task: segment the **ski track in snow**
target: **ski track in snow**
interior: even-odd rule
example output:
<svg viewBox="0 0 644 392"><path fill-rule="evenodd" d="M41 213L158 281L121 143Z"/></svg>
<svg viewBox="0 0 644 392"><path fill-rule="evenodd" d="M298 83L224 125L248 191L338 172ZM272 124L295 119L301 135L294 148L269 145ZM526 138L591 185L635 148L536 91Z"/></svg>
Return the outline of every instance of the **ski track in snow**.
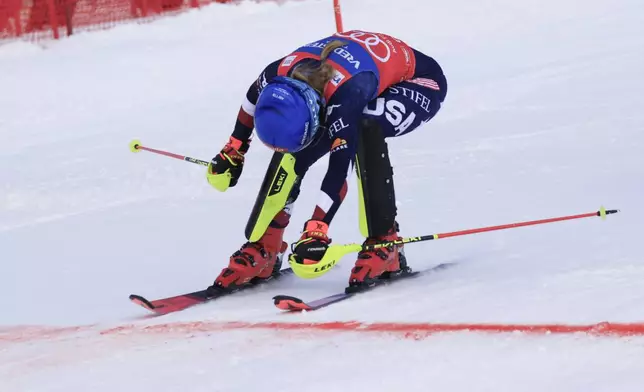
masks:
<svg viewBox="0 0 644 392"><path fill-rule="evenodd" d="M408 245L407 258L418 271L445 262L458 263L454 268L378 290L312 313L283 315L272 306L272 296L286 293L308 301L343 290L353 261L348 257L323 278L312 281L290 279L156 319L126 300L131 292L155 299L208 286L244 240L242 232L271 153L259 143L252 145L239 186L222 195L206 185L203 168L147 153L132 154L126 146L136 137L148 146L209 160L227 139L245 91L265 65L301 45L334 31L330 0L211 6L147 24L132 24L36 45L21 41L0 45L0 85L6 93L0 96L0 315L0 391L137 390L175 391L322 390L640 391L644 380L644 337L454 333L435 334L419 341L394 335L353 332L242 330L107 334L95 333L130 325L137 331L149 326L178 323L359 321L370 322L557 324L636 323L644 322L644 262L640 236L644 210L644 112L642 106L644 55L644 7L639 0L492 0L486 2L419 0L342 1L345 27L389 32L437 59L445 70L450 90L443 108L433 121L409 135L389 142L395 177L402 234L412 236L594 211L602 205L623 210L606 221L587 219ZM324 158L309 171L286 236L293 241L313 208L326 163ZM350 192L329 232L336 243L359 242L355 183L350 183Z"/></svg>

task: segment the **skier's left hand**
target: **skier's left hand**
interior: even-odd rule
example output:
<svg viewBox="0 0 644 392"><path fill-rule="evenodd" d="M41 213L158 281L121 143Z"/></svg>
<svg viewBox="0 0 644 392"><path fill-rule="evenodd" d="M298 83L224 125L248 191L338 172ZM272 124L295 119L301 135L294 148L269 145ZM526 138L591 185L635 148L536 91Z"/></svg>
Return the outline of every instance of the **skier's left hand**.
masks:
<svg viewBox="0 0 644 392"><path fill-rule="evenodd" d="M206 176L209 184L219 191L224 192L230 187L234 187L242 173L244 164L244 154L248 151L250 141L241 141L232 136L231 137L219 154L213 158L207 168L207 172Z"/></svg>
<svg viewBox="0 0 644 392"><path fill-rule="evenodd" d="M300 264L316 264L322 259L331 241L327 235L328 229L328 224L322 221L311 219L306 222L304 226L304 230L299 241L291 245L292 253L290 256L291 259Z"/></svg>

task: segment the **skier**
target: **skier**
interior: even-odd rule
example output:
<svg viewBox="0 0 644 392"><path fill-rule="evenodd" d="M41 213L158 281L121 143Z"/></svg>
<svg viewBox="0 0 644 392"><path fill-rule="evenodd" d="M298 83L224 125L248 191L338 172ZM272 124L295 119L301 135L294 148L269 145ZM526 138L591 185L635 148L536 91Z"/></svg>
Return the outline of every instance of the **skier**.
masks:
<svg viewBox="0 0 644 392"><path fill-rule="evenodd" d="M347 192L346 178L355 166L358 178L360 229L368 244L399 239L392 171L385 138L401 136L414 130L435 116L446 96L447 84L442 69L436 61L399 40L385 34L360 31L347 31L313 42L268 65L249 89L239 112L233 133L219 154L212 159L207 171L207 180L216 190L223 191L236 185L242 173L245 157L249 149L253 127L262 143L275 151L244 233L248 240L234 255L208 291L233 290L248 283L270 278L278 274L288 245L283 240L283 233L289 222L293 204L299 195L300 184L307 171L318 159L330 152L328 169L322 183L318 201L310 220L305 222L300 239L291 246L290 261L308 265L320 262L331 241L328 235L329 226ZM401 245L359 253L349 279L349 287L359 288L407 268Z"/></svg>

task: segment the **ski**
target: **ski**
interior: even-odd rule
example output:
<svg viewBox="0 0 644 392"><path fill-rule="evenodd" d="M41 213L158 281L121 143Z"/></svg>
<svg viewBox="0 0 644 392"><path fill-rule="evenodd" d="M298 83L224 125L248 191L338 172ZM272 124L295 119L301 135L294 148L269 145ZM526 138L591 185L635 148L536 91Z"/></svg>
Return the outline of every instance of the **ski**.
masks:
<svg viewBox="0 0 644 392"><path fill-rule="evenodd" d="M420 271L404 271L388 278L376 281L373 285L358 289L347 287L344 292L335 294L308 302L306 302L296 297L285 295L280 295L273 297L274 305L278 308L287 312L291 312L314 311L345 300L350 298L358 294L364 293L380 286L392 284L398 281L443 270L456 264L454 263L443 263L426 270Z"/></svg>
<svg viewBox="0 0 644 392"><path fill-rule="evenodd" d="M256 283L250 283L234 291L217 293L213 296L209 296L206 290L202 290L171 297L149 301L142 296L133 294L128 297L132 302L158 315L163 315L183 310L192 306L211 301L241 291L263 285L270 282L273 282L285 276L290 276L293 272L291 268L287 268L280 271L279 275L274 276Z"/></svg>

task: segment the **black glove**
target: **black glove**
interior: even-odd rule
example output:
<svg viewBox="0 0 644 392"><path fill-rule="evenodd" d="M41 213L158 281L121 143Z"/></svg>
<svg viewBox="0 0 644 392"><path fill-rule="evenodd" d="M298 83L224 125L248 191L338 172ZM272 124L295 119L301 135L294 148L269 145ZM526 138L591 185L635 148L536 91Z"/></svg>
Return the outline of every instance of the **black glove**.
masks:
<svg viewBox="0 0 644 392"><path fill-rule="evenodd" d="M328 224L322 221L311 219L305 223L304 230L299 241L293 244L292 245L292 253L290 257L291 259L300 264L316 264L322 259L331 241L327 235L328 228Z"/></svg>

